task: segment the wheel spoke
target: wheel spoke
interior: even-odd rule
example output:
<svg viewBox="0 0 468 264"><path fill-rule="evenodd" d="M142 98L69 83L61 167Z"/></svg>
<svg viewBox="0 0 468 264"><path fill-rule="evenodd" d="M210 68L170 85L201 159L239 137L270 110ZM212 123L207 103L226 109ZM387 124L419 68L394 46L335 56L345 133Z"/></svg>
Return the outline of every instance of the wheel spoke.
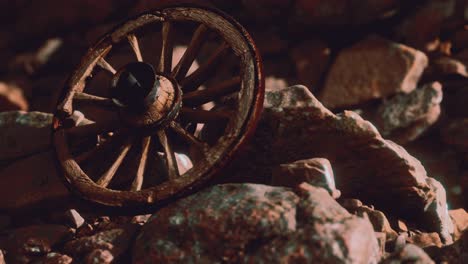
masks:
<svg viewBox="0 0 468 264"><path fill-rule="evenodd" d="M216 70L218 65L226 54L229 49L228 44L224 42L220 46L209 58L206 63L202 65L193 73L185 78L181 81L181 85L184 92L189 92L195 90L204 83L208 80L208 79Z"/></svg>
<svg viewBox="0 0 468 264"><path fill-rule="evenodd" d="M106 98L89 94L80 92L76 92L74 95L73 99L78 103L82 104L98 106L105 107L113 107L117 106L113 100L109 98Z"/></svg>
<svg viewBox="0 0 468 264"><path fill-rule="evenodd" d="M107 122L103 122L88 124L81 126L77 126L67 129L67 131L71 136L78 137L83 137L102 134L106 132L110 132L115 130L119 128L120 127L120 123L114 120Z"/></svg>
<svg viewBox="0 0 468 264"><path fill-rule="evenodd" d="M139 62L143 62L143 60L141 52L138 41L137 37L133 34L129 34L127 37L128 40L134 52L136 57Z"/></svg>
<svg viewBox="0 0 468 264"><path fill-rule="evenodd" d="M120 147L119 153L116 159L109 169L96 181L97 184L103 187L107 187L116 173L130 149L132 145L130 140L128 140L128 141L124 143L124 145Z"/></svg>
<svg viewBox="0 0 468 264"><path fill-rule="evenodd" d="M175 79L179 81L185 77L197 55L206 37L208 32L208 28L204 25L200 25L196 30L184 54L178 63L173 70L172 75Z"/></svg>
<svg viewBox="0 0 468 264"><path fill-rule="evenodd" d="M173 27L171 23L167 21L163 22L162 31L162 47L160 59L158 69L158 71L166 73L170 73L172 66L173 41Z"/></svg>
<svg viewBox="0 0 468 264"><path fill-rule="evenodd" d="M197 110L186 107L182 107L180 114L182 117L194 122L200 123L219 122L225 121L229 120L233 113L232 111L210 111L197 109Z"/></svg>
<svg viewBox="0 0 468 264"><path fill-rule="evenodd" d="M99 66L105 70L111 73L111 74L115 74L116 72L116 71L113 66L108 63L102 56L98 61L97 64Z"/></svg>
<svg viewBox="0 0 468 264"><path fill-rule="evenodd" d="M176 122L172 121L170 124L170 126L172 129L174 131L183 139L188 143L191 145L195 146L203 150L207 147L207 144L206 144L187 131Z"/></svg>
<svg viewBox="0 0 468 264"><path fill-rule="evenodd" d="M172 148L168 140L167 133L163 130L159 130L158 133L158 137L161 144L163 146L167 164L168 175L169 179L173 179L178 178L179 174L175 153L172 149Z"/></svg>
<svg viewBox="0 0 468 264"><path fill-rule="evenodd" d="M148 157L148 153L151 140L151 137L144 137L142 141L142 150L137 171L136 176L132 183L130 190L133 191L137 191L141 190L141 189L143 182L146 165Z"/></svg>
<svg viewBox="0 0 468 264"><path fill-rule="evenodd" d="M183 101L184 105L192 106L196 106L204 104L214 100L222 96L224 96L234 92L240 87L241 82L240 77L235 77L231 79L223 82L213 87L208 88L204 90L197 90L183 95Z"/></svg>

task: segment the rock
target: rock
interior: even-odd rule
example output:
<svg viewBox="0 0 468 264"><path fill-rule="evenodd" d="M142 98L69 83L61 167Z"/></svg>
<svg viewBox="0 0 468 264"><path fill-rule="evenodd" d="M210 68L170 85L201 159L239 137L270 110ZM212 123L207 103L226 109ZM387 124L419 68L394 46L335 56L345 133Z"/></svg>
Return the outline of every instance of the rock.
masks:
<svg viewBox="0 0 468 264"><path fill-rule="evenodd" d="M441 110L440 104L442 100L442 87L440 83L435 82L426 85L408 94L399 94L383 102L378 108L374 117L371 119L384 137L389 137L402 145L417 138L438 120Z"/></svg>
<svg viewBox="0 0 468 264"><path fill-rule="evenodd" d="M430 264L434 264L435 262L420 248L415 245L408 244L400 250L391 254L388 258L381 262L381 264L401 264L405 263Z"/></svg>
<svg viewBox="0 0 468 264"><path fill-rule="evenodd" d="M398 29L397 33L404 43L421 50L426 51L433 51L434 47L433 43L438 41L440 35L444 20L454 14L455 10L456 0L430 0L422 7L416 10L416 12L405 19Z"/></svg>
<svg viewBox="0 0 468 264"><path fill-rule="evenodd" d="M21 110L22 111L27 111L29 107L28 101L24 96L23 91L17 85L1 82L0 83L0 112L11 111Z"/></svg>
<svg viewBox="0 0 468 264"><path fill-rule="evenodd" d="M85 261L86 264L90 264L99 263L105 264L112 263L112 262L114 259L114 257L110 251L108 250L98 249L96 249L94 250L86 256Z"/></svg>
<svg viewBox="0 0 468 264"><path fill-rule="evenodd" d="M445 143L455 147L460 150L464 151L468 150L468 117L463 119L457 119L451 120L447 126L443 128L442 133L442 138Z"/></svg>
<svg viewBox="0 0 468 264"><path fill-rule="evenodd" d="M118 259L124 254L125 254L129 247L132 243L138 231L138 225L131 224L123 227L100 232L88 237L83 237L67 242L64 246L64 252L76 258L84 258L90 261L95 258L104 260L113 259ZM85 262L89 264L94 262Z"/></svg>
<svg viewBox="0 0 468 264"><path fill-rule="evenodd" d="M280 261L291 262L301 260L305 262L362 263L376 263L379 259L377 242L369 222L351 215L337 203L324 189L302 184L298 191L299 196L286 188L252 184L226 184L215 186L180 200L158 211L145 225L137 238L133 250L133 263L164 262L170 261L179 262L199 262L254 263L263 262L272 263Z"/></svg>
<svg viewBox="0 0 468 264"><path fill-rule="evenodd" d="M416 84L428 63L427 56L423 53L412 48L380 38L381 37L372 36L359 42L351 47L341 51L332 65L326 79L320 98L323 104L329 108L340 108L354 106L375 99L388 97L399 92L409 93L416 88Z"/></svg>
<svg viewBox="0 0 468 264"><path fill-rule="evenodd" d="M456 241L453 244L445 246L441 248L437 247L433 247L425 248L425 250L432 259L437 263L468 263L468 232L464 232L460 239Z"/></svg>
<svg viewBox="0 0 468 264"><path fill-rule="evenodd" d="M51 252L52 248L72 237L72 233L67 227L59 225L36 225L34 226L29 226L16 229L10 231L0 238L0 248L6 250L7 254L7 262L15 263L17 261L21 259L26 259L37 256L44 256Z"/></svg>
<svg viewBox="0 0 468 264"><path fill-rule="evenodd" d="M448 207L446 199L446 193L444 188L441 183L436 180L432 178L428 178L427 181L432 189L436 195L434 200L429 204L425 212L426 216L424 223L425 227L429 230L438 232L441 237L442 242L445 244L449 244L453 242L452 235L454 232L454 227L452 222L448 211Z"/></svg>
<svg viewBox="0 0 468 264"><path fill-rule="evenodd" d="M52 115L48 113L14 111L8 112L0 113L0 149L3 149L0 153L0 160L6 160L20 157L43 151L50 147L51 143L52 123Z"/></svg>
<svg viewBox="0 0 468 264"><path fill-rule="evenodd" d="M68 218L69 222L73 228L80 228L85 222L84 218L74 209L70 209L65 213L67 218Z"/></svg>
<svg viewBox="0 0 468 264"><path fill-rule="evenodd" d="M231 172L229 179L259 182L269 182L273 170L280 164L311 157L321 157L326 158L332 163L337 187L341 191L343 196L357 198L368 204L372 204L386 213L406 219L411 218L416 222L420 221L425 218L424 213L426 207L434 200L435 194L428 182L428 177L424 168L420 162L409 154L404 148L390 141L383 139L374 126L353 112L349 111L336 115L327 109L303 86L293 86L282 90L266 92L263 114L251 144L226 171Z"/></svg>
<svg viewBox="0 0 468 264"><path fill-rule="evenodd" d="M363 217L367 216L369 220L372 224L375 232L381 233L385 234L385 238L388 239L395 239L398 235L396 231L392 229L388 220L384 213L378 210L374 210L374 209L367 206L362 206L358 208L357 208L355 213L359 216Z"/></svg>
<svg viewBox="0 0 468 264"><path fill-rule="evenodd" d="M277 186L282 186L294 188L303 182L306 182L314 186L326 189L334 199L339 198L340 192L336 189L333 171L330 163L327 159L317 158L302 160L287 164L281 164L278 169L273 171L272 178L272 185Z"/></svg>
<svg viewBox="0 0 468 264"><path fill-rule="evenodd" d="M0 252L0 264L5 264L6 263L4 257L3 251L1 249Z"/></svg>
<svg viewBox="0 0 468 264"><path fill-rule="evenodd" d="M330 49L326 43L320 40L310 40L301 43L294 47L290 55L295 64L297 77L300 82L301 83L314 90L317 90L320 82L323 78L323 75L328 67L330 62Z"/></svg>
<svg viewBox="0 0 468 264"><path fill-rule="evenodd" d="M0 186L8 186L2 189L0 204L0 210L12 213L17 211L24 212L31 209L38 209L42 211L47 208L63 206L70 202L71 195L69 191L65 186L63 180L59 174L57 167L55 154L51 151L46 151L12 163L0 170Z"/></svg>
<svg viewBox="0 0 468 264"><path fill-rule="evenodd" d="M463 209L458 209L456 210L449 210L449 214L451 219L454 226L454 233L453 237L454 241L457 241L466 230L468 230L468 213Z"/></svg>
<svg viewBox="0 0 468 264"><path fill-rule="evenodd" d="M458 60L450 57L441 57L431 61L431 63L424 73L425 77L433 79L440 79L452 76L468 77L467 69L465 64Z"/></svg>
<svg viewBox="0 0 468 264"><path fill-rule="evenodd" d="M406 239L408 243L417 245L419 247L424 249L424 248L432 246L442 247L444 245L443 244L440 237L438 233L434 232L430 233L420 233L411 236Z"/></svg>

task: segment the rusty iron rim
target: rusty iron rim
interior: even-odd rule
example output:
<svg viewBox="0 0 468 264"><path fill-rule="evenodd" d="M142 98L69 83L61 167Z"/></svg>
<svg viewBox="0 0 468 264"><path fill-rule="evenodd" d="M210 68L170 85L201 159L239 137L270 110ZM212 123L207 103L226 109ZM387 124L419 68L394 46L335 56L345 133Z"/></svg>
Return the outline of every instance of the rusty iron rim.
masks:
<svg viewBox="0 0 468 264"><path fill-rule="evenodd" d="M143 14L122 24L106 35L90 49L70 78L65 88L62 99L57 108L54 120L54 146L65 179L69 188L83 198L106 206L119 207L145 206L161 204L199 187L221 171L245 142L252 135L258 121L263 104L264 84L259 53L247 31L232 18L214 8L181 6L162 9ZM134 184L138 175L134 179L130 190L120 190L107 188L112 178L102 180L103 176L93 180L82 170L69 146L69 138L77 137L74 131L84 131L83 127L89 126L89 130L97 129L101 133L101 124L96 123L80 126L67 125L74 119L74 98L83 98L86 81L96 66L109 70L113 68L105 61L105 57L111 50L113 45L128 40L139 62L141 60L137 39L133 33L141 27L156 24L162 24L163 46L157 71L164 72L172 84L174 91L178 91L183 103L177 105L177 95L169 112L162 114L163 118L151 123L151 127L142 129L124 125L113 137L122 135L142 138L142 152L149 143L144 141L148 136L157 137L161 148L166 151L169 144L168 130L179 131L181 127L178 120L178 114L198 119L192 122L199 122L197 112L202 106L195 106L187 110L188 102L207 101L199 97L201 93L199 81L192 75L184 75L187 65L180 61L173 71L167 58L172 50L168 35L163 32L170 31L173 22L195 22L200 25L194 35L210 31L219 35L223 41L218 56L223 56L225 49L233 53L239 60L240 72L238 77L240 88L232 93L232 88L223 91L235 95L237 101L221 136L211 145L206 144L199 138L194 138L203 144L202 159L190 158L194 166L183 174L178 176L177 168L171 172L171 166L178 161L174 159L175 151L164 152L164 162L168 171L168 178L162 183L146 188L140 183ZM128 144L118 150L128 153ZM192 85L189 81L196 82L190 90L183 89ZM194 139L190 137L185 139L193 143ZM190 45L199 40L192 38ZM152 136L146 131L153 131ZM113 104L108 99L106 103ZM106 127L105 132L111 131Z"/></svg>

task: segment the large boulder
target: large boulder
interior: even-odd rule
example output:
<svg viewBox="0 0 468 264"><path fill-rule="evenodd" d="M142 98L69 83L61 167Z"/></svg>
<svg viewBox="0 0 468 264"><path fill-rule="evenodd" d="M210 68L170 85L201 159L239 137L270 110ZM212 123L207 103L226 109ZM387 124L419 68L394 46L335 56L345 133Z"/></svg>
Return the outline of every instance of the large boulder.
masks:
<svg viewBox="0 0 468 264"><path fill-rule="evenodd" d="M392 42L377 36L371 36L359 42L353 46L345 49L340 52L331 67L326 79L325 84L320 99L325 106L329 108L340 108L352 106L367 102L371 100L390 96L400 92L408 93L414 90L417 82L421 76L428 63L428 58L424 53L404 45Z"/></svg>
<svg viewBox="0 0 468 264"><path fill-rule="evenodd" d="M332 163L337 187L342 193L342 197L351 197L361 199L367 204L372 204L386 213L420 223L427 217L426 210L436 197L436 193L429 183L429 178L422 164L402 147L389 140L385 140L373 125L354 112L346 111L340 114L334 114L326 108L303 86L294 86L266 92L263 115L252 142L227 171L231 173L229 181L242 181L269 182L273 171L278 165L312 157L325 157ZM445 215L432 216L445 219ZM431 231L441 231L437 228Z"/></svg>
<svg viewBox="0 0 468 264"><path fill-rule="evenodd" d="M377 263L379 259L378 246L370 223L365 219L352 216L333 199L324 189L302 184L296 194L287 188L250 184L228 184L215 186L171 204L154 214L140 232L133 249L133 263L176 262L195 262L256 263L274 263L298 261L324 263Z"/></svg>

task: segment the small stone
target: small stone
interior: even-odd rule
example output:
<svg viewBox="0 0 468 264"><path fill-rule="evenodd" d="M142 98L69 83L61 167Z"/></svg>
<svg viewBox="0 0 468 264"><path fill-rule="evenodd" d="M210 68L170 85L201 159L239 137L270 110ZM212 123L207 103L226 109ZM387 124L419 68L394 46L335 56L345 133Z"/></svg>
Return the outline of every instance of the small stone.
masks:
<svg viewBox="0 0 468 264"><path fill-rule="evenodd" d="M327 190L332 196L340 194L336 189L333 171L330 163L327 159L319 158L312 158L314 159L301 160L286 164L281 164L278 169L273 171L272 180L272 185L277 186L282 186L294 188L303 182L308 183L317 187L321 187ZM338 198L339 196L334 198Z"/></svg>
<svg viewBox="0 0 468 264"><path fill-rule="evenodd" d="M272 91L286 88L287 87L288 87L286 80L279 78L278 78L271 76L267 76L265 82L265 89L268 90L272 90Z"/></svg>
<svg viewBox="0 0 468 264"><path fill-rule="evenodd" d="M73 228L80 228L85 222L84 218L74 209L69 209L65 214Z"/></svg>
<svg viewBox="0 0 468 264"><path fill-rule="evenodd" d="M411 236L407 238L407 242L411 244L414 244L422 248L427 248L425 247L434 246L441 247L444 245L443 244L438 233L434 232L430 233L421 233L414 235Z"/></svg>
<svg viewBox="0 0 468 264"><path fill-rule="evenodd" d="M468 228L468 214L465 209L458 209L456 210L450 210L449 213L450 217L452 220L454 227L454 233L453 235L454 241L457 241Z"/></svg>
<svg viewBox="0 0 468 264"><path fill-rule="evenodd" d="M3 252L3 250L0 250L0 264L6 264Z"/></svg>
<svg viewBox="0 0 468 264"><path fill-rule="evenodd" d="M404 221L400 220L397 221L398 228L399 230L397 231L404 232L408 232L409 230L409 229Z"/></svg>
<svg viewBox="0 0 468 264"><path fill-rule="evenodd" d="M344 199L341 201L341 205L346 209L352 213L353 213L359 208L363 206L363 204L360 200L356 199Z"/></svg>
<svg viewBox="0 0 468 264"><path fill-rule="evenodd" d="M144 215L139 215L135 216L131 219L131 223L142 225L143 225L148 221L151 216L151 214L148 214Z"/></svg>
<svg viewBox="0 0 468 264"><path fill-rule="evenodd" d="M2 82L0 82L0 112L13 111L18 111L16 110L24 111L28 111L29 105L21 89L15 85Z"/></svg>
<svg viewBox="0 0 468 264"><path fill-rule="evenodd" d="M357 207L356 213L357 215L363 217L366 213L368 217L374 228L374 231L380 233L384 233L386 238L391 239L395 239L398 235L396 231L392 229L392 228L387 218L383 212L376 210L373 209L367 206L362 206L358 208Z"/></svg>
<svg viewBox="0 0 468 264"><path fill-rule="evenodd" d="M108 250L98 249L96 249L94 250L86 256L85 261L86 264L94 264L98 263L101 264L107 264L112 263L112 262L114 259L114 257L110 251Z"/></svg>
<svg viewBox="0 0 468 264"><path fill-rule="evenodd" d="M400 92L408 93L412 91L416 88L416 84L428 63L428 59L425 54L412 48L377 37L373 36L358 43L351 47L341 51L331 67L326 79L325 85L319 98L326 107L333 109L354 106L367 102L374 99L383 98L393 95Z"/></svg>
<svg viewBox="0 0 468 264"><path fill-rule="evenodd" d="M408 94L399 94L385 101L378 107L376 115L372 120L384 137L388 137L398 143L403 144L416 139L432 125L438 120L441 110L440 104L443 96L442 91L442 84L435 82L426 85Z"/></svg>
<svg viewBox="0 0 468 264"><path fill-rule="evenodd" d="M123 255L128 249L135 236L139 226L134 224L129 224L122 227L108 230L100 232L88 237L83 237L67 242L64 246L64 252L74 257L80 258L92 253L95 249L108 250L115 259L117 259Z"/></svg>

